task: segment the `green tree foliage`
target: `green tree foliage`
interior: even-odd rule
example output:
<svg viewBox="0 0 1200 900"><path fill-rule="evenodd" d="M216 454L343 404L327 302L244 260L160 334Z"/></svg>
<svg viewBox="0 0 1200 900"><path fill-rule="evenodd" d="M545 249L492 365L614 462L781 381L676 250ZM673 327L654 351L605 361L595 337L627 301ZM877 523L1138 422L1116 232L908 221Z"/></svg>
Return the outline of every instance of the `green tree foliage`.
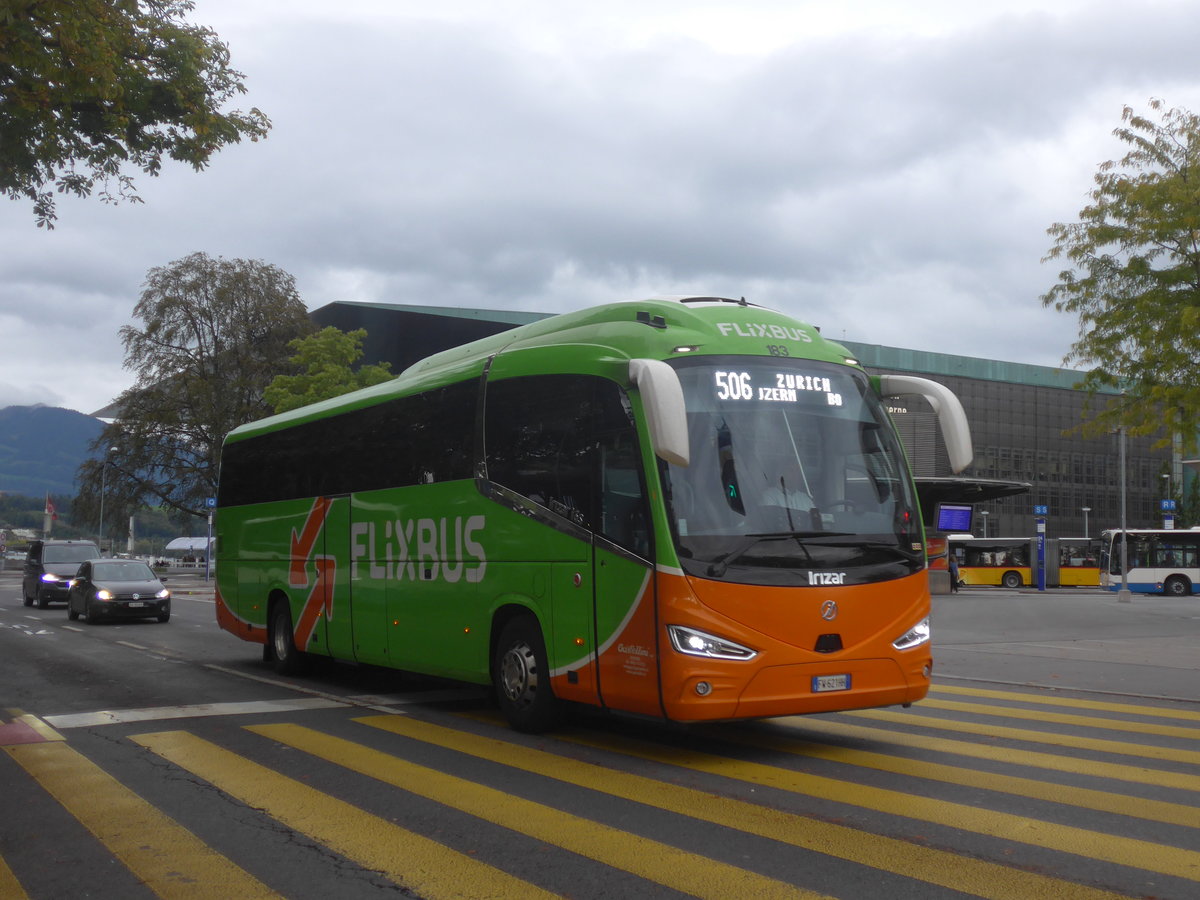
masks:
<svg viewBox="0 0 1200 900"><path fill-rule="evenodd" d="M1042 299L1045 305L1079 316L1079 336L1065 362L1089 366L1082 385L1095 396L1100 392L1117 394L1106 404L1092 404L1095 415L1085 429L1091 434L1122 427L1134 434L1154 434L1165 428L1164 444L1172 433L1180 435L1188 451L1194 450L1200 406L1200 117L1181 109L1166 109L1161 101L1151 100L1150 107L1160 117L1157 121L1124 108L1123 125L1113 133L1131 147L1122 159L1100 165L1089 205L1080 211L1078 223L1057 223L1047 230L1055 242L1046 260L1064 260L1071 265Z"/></svg>
<svg viewBox="0 0 1200 900"><path fill-rule="evenodd" d="M95 188L106 203L124 199L140 202L125 164L157 176L165 156L203 170L212 154L228 143L264 138L271 124L259 110L220 112L232 96L245 92L242 73L230 68L230 52L212 30L184 21L194 5L190 0L0 0L0 187L9 198L32 200L38 226L52 227L56 217L53 191L87 197Z"/></svg>
<svg viewBox="0 0 1200 900"><path fill-rule="evenodd" d="M290 362L297 374L276 376L264 392L264 401L278 413L283 412L386 381L392 377L388 362L363 366L355 370L352 365L362 357L362 343L367 333L363 328L347 333L333 327L327 327L314 334L293 340L289 346L294 353Z"/></svg>
<svg viewBox="0 0 1200 900"><path fill-rule="evenodd" d="M118 416L90 446L94 456L79 468L76 514L97 522L101 479L106 480L105 517L145 506L164 506L195 515L205 515L204 499L215 496L223 437L236 426L272 413L262 397L266 386L287 365L289 342L314 330L291 276L275 266L258 261L216 258L197 253L150 271L134 315L143 324L122 328L126 368L136 373L135 384L117 398Z"/></svg>

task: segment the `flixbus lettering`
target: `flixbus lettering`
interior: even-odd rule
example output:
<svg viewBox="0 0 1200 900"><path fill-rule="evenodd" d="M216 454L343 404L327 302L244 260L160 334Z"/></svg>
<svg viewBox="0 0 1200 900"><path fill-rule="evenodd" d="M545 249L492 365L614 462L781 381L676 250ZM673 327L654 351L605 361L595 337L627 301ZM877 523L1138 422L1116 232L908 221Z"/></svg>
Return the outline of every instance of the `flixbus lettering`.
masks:
<svg viewBox="0 0 1200 900"><path fill-rule="evenodd" d="M222 629L263 646L263 656L281 672L295 672L310 653L489 686L512 727L529 732L553 728L565 701L677 722L718 721L912 704L931 686L930 595L922 520L911 472L883 398L923 396L937 412L953 472L971 462L970 437L960 403L944 386L906 374L868 375L847 350L807 325L742 300L696 297L617 303L543 319L426 358L387 382L238 427L223 442L215 522L217 619ZM836 653L838 689L811 688L829 673L830 653Z"/></svg>
<svg viewBox="0 0 1200 900"><path fill-rule="evenodd" d="M386 520L381 527L374 521L353 523L350 528L351 542L351 578L357 580L363 575L361 561L366 560L366 576L372 579L394 581L428 581L441 580L453 584L462 579L470 583L481 582L486 572L487 562L485 550L475 536L485 528L486 516L478 515L465 518L461 517L433 519L429 518Z"/></svg>
<svg viewBox="0 0 1200 900"><path fill-rule="evenodd" d="M723 336L728 336L732 335L745 338L767 338L777 340L791 340L806 343L813 343L813 336L804 328L796 326L786 326L773 323L763 323L751 322L747 323L719 322L715 325Z"/></svg>

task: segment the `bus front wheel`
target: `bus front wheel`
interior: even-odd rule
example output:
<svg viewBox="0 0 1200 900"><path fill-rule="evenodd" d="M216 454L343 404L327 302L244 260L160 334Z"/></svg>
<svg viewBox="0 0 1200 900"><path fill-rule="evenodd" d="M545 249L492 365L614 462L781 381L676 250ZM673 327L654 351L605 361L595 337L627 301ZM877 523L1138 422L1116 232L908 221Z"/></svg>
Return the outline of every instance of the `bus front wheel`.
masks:
<svg viewBox="0 0 1200 900"><path fill-rule="evenodd" d="M1171 596L1187 596L1192 593L1191 584L1185 577L1176 575L1166 579L1163 586L1164 594Z"/></svg>
<svg viewBox="0 0 1200 900"><path fill-rule="evenodd" d="M1020 574L1014 571L1009 571L1004 574L1002 578L1002 585L1007 588L1012 589L1020 588L1023 584L1023 580Z"/></svg>
<svg viewBox="0 0 1200 900"><path fill-rule="evenodd" d="M289 605L286 599L281 599L272 606L269 621L267 647L270 653L271 661L276 672L283 675L293 675L302 673L306 655L295 644L292 618Z"/></svg>
<svg viewBox="0 0 1200 900"><path fill-rule="evenodd" d="M493 676L500 708L511 726L518 731L536 733L547 730L555 723L558 712L558 704L550 685L547 655L541 630L536 619L527 614L509 621L503 628L496 646L493 667Z"/></svg>

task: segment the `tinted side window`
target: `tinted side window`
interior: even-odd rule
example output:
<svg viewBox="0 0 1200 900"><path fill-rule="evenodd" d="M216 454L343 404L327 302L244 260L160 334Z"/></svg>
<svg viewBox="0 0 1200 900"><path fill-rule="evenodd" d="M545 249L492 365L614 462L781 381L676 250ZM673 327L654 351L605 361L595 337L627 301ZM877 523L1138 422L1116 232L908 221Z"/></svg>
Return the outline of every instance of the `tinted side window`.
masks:
<svg viewBox="0 0 1200 900"><path fill-rule="evenodd" d="M594 528L595 516L592 470L594 459L591 436L594 413L594 379L580 376L541 376L510 379L488 383L485 419L485 442L489 478L584 527Z"/></svg>
<svg viewBox="0 0 1200 900"><path fill-rule="evenodd" d="M486 395L485 441L488 478L579 525L600 533L642 555L649 556L649 532L640 461L635 432L625 396L616 384L594 376L559 375L522 377L489 382Z"/></svg>
<svg viewBox="0 0 1200 900"><path fill-rule="evenodd" d="M218 498L220 506L342 494L472 477L477 382L473 380L389 401L224 446Z"/></svg>

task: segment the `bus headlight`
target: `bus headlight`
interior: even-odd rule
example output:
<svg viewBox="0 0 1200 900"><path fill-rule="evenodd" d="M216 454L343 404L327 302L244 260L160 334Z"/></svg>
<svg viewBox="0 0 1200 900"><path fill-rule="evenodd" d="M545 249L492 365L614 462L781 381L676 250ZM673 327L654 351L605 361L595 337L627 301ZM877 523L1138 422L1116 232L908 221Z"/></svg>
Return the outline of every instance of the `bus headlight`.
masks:
<svg viewBox="0 0 1200 900"><path fill-rule="evenodd" d="M748 660L757 656L757 651L718 637L682 625L668 625L667 630L673 646L678 652L701 657L736 660Z"/></svg>
<svg viewBox="0 0 1200 900"><path fill-rule="evenodd" d="M929 642L931 633L929 617L926 617L902 636L893 642L894 648L898 650L906 650Z"/></svg>

